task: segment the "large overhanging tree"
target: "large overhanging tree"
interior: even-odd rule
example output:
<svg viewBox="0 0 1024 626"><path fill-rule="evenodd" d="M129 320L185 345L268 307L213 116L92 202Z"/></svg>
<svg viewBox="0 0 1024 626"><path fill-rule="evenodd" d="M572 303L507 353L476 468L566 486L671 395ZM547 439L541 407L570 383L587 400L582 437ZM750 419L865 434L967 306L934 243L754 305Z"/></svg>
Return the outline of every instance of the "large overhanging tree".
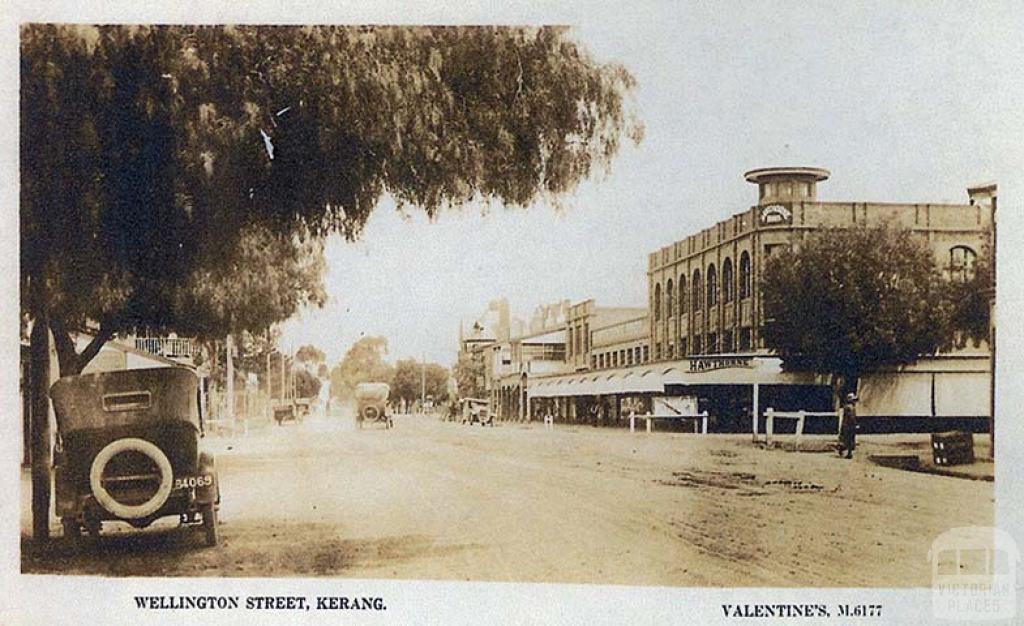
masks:
<svg viewBox="0 0 1024 626"><path fill-rule="evenodd" d="M230 285L239 266L239 238L260 228L267 237L291 243L332 232L355 238L383 193L430 213L475 199L525 206L542 196L563 193L612 160L624 138L639 140L641 130L625 102L635 82L622 66L598 64L560 28L506 28L91 26L26 25L21 31L21 309L32 322L34 534L46 538L49 498L48 329L58 338L61 374L78 372L115 332L141 327L213 334L265 327L260 315L242 315L208 297L210 277ZM95 341L76 354L69 334L89 323L99 326Z"/></svg>
<svg viewBox="0 0 1024 626"><path fill-rule="evenodd" d="M826 230L809 237L794 249L770 257L761 280L764 323L762 331L765 345L781 357L786 368L831 373L836 391L854 388L860 375L878 367L910 363L947 345L952 332L950 290L924 240L907 229L884 226Z"/></svg>

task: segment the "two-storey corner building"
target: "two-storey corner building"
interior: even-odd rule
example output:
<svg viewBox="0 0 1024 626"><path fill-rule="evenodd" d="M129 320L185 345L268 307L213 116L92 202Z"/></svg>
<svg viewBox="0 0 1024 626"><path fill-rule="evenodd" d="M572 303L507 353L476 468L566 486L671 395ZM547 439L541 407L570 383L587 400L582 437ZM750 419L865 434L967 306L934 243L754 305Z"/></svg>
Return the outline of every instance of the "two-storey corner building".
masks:
<svg viewBox="0 0 1024 626"><path fill-rule="evenodd" d="M693 355L762 351L759 280L767 259L776 251L796 245L804 238L823 229L886 224L909 228L926 239L947 276L953 279L967 277L991 236L995 185L985 185L969 189L969 203L956 205L927 203L822 202L817 199L817 184L830 176L828 170L806 167L762 168L745 173L746 180L759 186L758 204L713 226L651 253L648 260L648 288L652 360L668 360Z"/></svg>

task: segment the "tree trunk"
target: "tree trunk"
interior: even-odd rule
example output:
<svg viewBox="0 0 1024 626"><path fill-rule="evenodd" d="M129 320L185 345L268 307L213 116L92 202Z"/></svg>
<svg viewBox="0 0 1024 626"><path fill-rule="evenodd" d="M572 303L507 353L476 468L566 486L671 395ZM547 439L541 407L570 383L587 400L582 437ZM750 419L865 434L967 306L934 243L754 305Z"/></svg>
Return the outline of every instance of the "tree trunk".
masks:
<svg viewBox="0 0 1024 626"><path fill-rule="evenodd" d="M31 379L31 430L32 460L31 468L33 537L38 541L47 541L49 537L49 514L51 498L51 478L52 462L51 431L49 415L49 392L50 374L49 329L45 313L36 313L30 337Z"/></svg>
<svg viewBox="0 0 1024 626"><path fill-rule="evenodd" d="M234 345L233 336L229 333L226 337L225 341L226 355L225 359L226 371L225 391L226 399L224 420L230 424L233 430L235 426L235 398L233 356Z"/></svg>

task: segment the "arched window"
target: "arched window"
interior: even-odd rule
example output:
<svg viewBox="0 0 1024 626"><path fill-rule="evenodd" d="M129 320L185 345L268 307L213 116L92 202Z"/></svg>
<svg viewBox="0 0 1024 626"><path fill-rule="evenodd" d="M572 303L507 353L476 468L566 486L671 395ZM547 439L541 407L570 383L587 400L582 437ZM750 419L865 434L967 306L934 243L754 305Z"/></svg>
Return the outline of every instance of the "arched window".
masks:
<svg viewBox="0 0 1024 626"><path fill-rule="evenodd" d="M691 301L691 310L695 312L701 309L702 303L702 292L701 275L699 269L695 269L692 276L692 281L691 290L692 294Z"/></svg>
<svg viewBox="0 0 1024 626"><path fill-rule="evenodd" d="M682 315L686 313L687 309L687 288L685 275L680 274L678 281L678 306L679 314Z"/></svg>
<svg viewBox="0 0 1024 626"><path fill-rule="evenodd" d="M948 272L950 280L961 282L966 282L970 280L974 277L977 259L977 255L974 250L966 246L955 246L950 249Z"/></svg>
<svg viewBox="0 0 1024 626"><path fill-rule="evenodd" d="M740 299L748 298L751 294L751 281L750 258L748 252L745 251L741 254L739 266L739 295Z"/></svg>
<svg viewBox="0 0 1024 626"><path fill-rule="evenodd" d="M659 321L661 318L661 287L660 283L655 285L654 295L653 312L655 321Z"/></svg>
<svg viewBox="0 0 1024 626"><path fill-rule="evenodd" d="M674 303L673 282L671 278L667 281L665 294L666 316L668 318L672 318L674 314Z"/></svg>
<svg viewBox="0 0 1024 626"><path fill-rule="evenodd" d="M733 266L731 260L727 258L723 263L722 276L722 289L724 302L728 303L733 301L734 295L734 287Z"/></svg>
<svg viewBox="0 0 1024 626"><path fill-rule="evenodd" d="M717 280L717 274L715 266L713 264L708 267L707 274L707 306L712 307L718 305Z"/></svg>

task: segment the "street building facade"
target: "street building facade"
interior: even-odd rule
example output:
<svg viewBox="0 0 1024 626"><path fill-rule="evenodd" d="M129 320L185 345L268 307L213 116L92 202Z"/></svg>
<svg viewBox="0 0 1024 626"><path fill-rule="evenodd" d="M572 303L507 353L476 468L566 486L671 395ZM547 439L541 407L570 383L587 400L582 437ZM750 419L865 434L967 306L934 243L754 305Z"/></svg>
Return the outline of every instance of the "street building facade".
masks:
<svg viewBox="0 0 1024 626"><path fill-rule="evenodd" d="M994 183L970 187L964 204L855 202L819 201L816 187L831 176L828 170L812 167L781 167L750 170L744 178L758 187L757 204L728 218L648 254L647 307L600 307L591 299L567 307L561 330L493 341L487 374L488 388L500 419L531 419L549 415L570 422L624 425L629 414L659 414L674 406L691 407L662 416L687 427L685 412L708 413L713 431L737 432L763 429L766 410L829 413L837 408L828 377L822 373L785 371L763 343L760 279L769 258L829 229L887 225L908 229L925 241L947 280L969 280L981 255L991 253L997 191ZM872 372L860 379L861 423L864 431L935 430L952 427L984 430L989 412L991 371L988 342L964 345L952 353L920 358L915 364ZM805 425L809 432L834 430L835 419Z"/></svg>

